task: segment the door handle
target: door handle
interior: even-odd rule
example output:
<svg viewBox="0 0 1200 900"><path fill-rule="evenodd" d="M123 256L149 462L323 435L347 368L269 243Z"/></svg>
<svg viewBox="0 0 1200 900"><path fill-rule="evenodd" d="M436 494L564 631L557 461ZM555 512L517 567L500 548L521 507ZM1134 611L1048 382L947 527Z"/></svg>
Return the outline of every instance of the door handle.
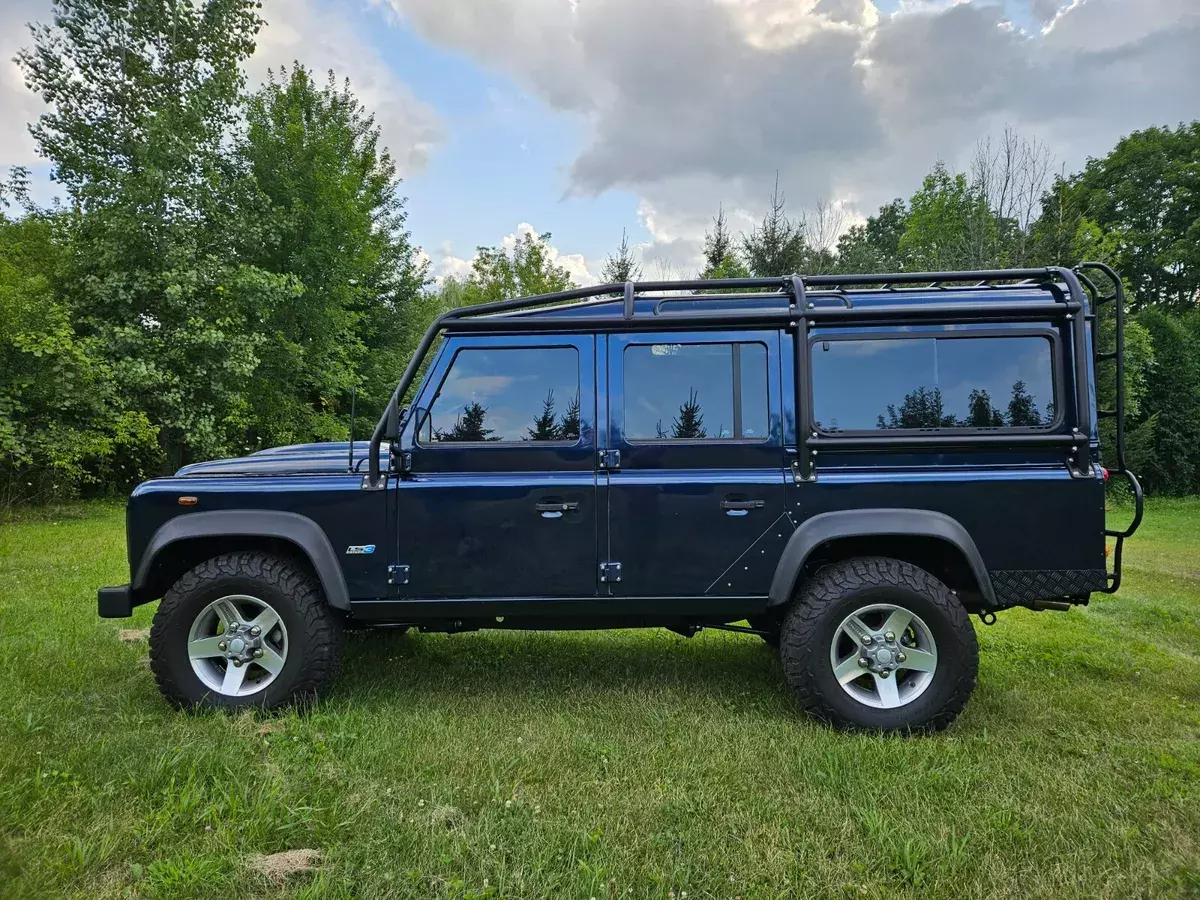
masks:
<svg viewBox="0 0 1200 900"><path fill-rule="evenodd" d="M722 500L719 507L723 510L732 511L738 510L745 511L762 508L765 506L765 501L760 499L752 500Z"/></svg>
<svg viewBox="0 0 1200 900"><path fill-rule="evenodd" d="M579 506L579 502L549 501L537 502L534 509L539 513L562 513L576 510Z"/></svg>

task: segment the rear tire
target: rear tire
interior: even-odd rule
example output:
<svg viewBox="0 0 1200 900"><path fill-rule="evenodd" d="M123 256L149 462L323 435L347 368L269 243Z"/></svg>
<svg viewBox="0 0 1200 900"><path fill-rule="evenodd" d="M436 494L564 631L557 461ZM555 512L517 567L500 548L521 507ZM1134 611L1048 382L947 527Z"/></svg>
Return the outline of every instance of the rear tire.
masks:
<svg viewBox="0 0 1200 900"><path fill-rule="evenodd" d="M159 604L150 633L150 664L160 690L173 705L221 708L275 708L297 699L316 698L327 686L340 661L341 623L327 604L320 586L309 572L291 560L260 552L247 551L225 554L203 562L180 578Z"/></svg>
<svg viewBox="0 0 1200 900"><path fill-rule="evenodd" d="M839 727L908 732L933 732L947 727L963 709L973 689L978 670L978 645L966 609L943 583L925 570L893 558L853 558L825 567L808 580L784 620L780 654L786 677L802 707L818 718Z"/></svg>

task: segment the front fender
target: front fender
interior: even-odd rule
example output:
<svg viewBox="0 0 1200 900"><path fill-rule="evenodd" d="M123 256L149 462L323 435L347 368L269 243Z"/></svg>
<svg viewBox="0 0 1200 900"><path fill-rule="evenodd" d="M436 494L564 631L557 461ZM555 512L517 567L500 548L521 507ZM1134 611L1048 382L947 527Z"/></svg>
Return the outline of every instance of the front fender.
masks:
<svg viewBox="0 0 1200 900"><path fill-rule="evenodd" d="M785 605L793 597L797 581L807 559L814 550L826 542L847 537L900 536L933 538L950 544L962 554L978 583L984 602L989 606L996 606L994 590L986 567L970 534L956 519L936 511L904 508L880 508L847 510L822 513L805 520L791 536L776 567L769 593L769 607Z"/></svg>
<svg viewBox="0 0 1200 900"><path fill-rule="evenodd" d="M328 603L333 607L348 611L350 603L344 575L338 558L326 534L316 522L297 513L269 510L217 510L180 515L163 524L152 536L142 555L132 582L133 596L143 595L149 583L155 560L164 550L173 544L198 538L242 536L279 539L294 545L307 557L320 581Z"/></svg>

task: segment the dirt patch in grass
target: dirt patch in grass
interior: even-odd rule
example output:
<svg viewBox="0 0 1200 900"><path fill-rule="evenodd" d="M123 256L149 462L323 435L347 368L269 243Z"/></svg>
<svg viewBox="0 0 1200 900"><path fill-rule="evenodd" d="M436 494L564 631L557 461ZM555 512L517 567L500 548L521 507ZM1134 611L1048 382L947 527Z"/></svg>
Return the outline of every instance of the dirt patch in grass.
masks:
<svg viewBox="0 0 1200 900"><path fill-rule="evenodd" d="M118 633L118 637L121 642L128 643L134 643L142 641L148 638L149 633L149 629L121 629Z"/></svg>
<svg viewBox="0 0 1200 900"><path fill-rule="evenodd" d="M319 864L322 855L320 850L312 849L297 849L266 855L258 855L251 857L248 861L249 868L273 882L280 883L284 881L290 876L311 871Z"/></svg>

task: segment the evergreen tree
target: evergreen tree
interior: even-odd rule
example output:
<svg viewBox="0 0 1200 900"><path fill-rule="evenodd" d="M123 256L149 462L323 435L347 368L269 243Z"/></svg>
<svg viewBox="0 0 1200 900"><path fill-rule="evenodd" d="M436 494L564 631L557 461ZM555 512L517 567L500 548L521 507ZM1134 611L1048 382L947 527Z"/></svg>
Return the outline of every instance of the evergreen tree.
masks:
<svg viewBox="0 0 1200 900"><path fill-rule="evenodd" d="M580 437L581 419L579 398L577 394L569 404L559 423L557 431L559 440L576 440Z"/></svg>
<svg viewBox="0 0 1200 900"><path fill-rule="evenodd" d="M448 432L437 432L438 441L455 442L482 442L499 441L501 437L495 436L494 429L484 427L484 423L487 413L487 408L478 403L473 401L465 407L462 415L457 418L454 427Z"/></svg>
<svg viewBox="0 0 1200 900"><path fill-rule="evenodd" d="M554 393L551 389L543 402L543 409L540 415L536 418L532 427L528 429L528 440L535 441L551 441L558 440L560 435L556 420L555 409Z"/></svg>
<svg viewBox="0 0 1200 900"><path fill-rule="evenodd" d="M600 279L601 283L620 283L628 281L637 281L641 276L641 266L635 262L624 228L621 242L615 255L609 255L601 272Z"/></svg>
<svg viewBox="0 0 1200 900"><path fill-rule="evenodd" d="M769 209L760 225L752 229L751 234L743 236L743 253L748 269L754 276L771 277L803 272L809 252L805 239L803 225L787 216L784 196L780 193L777 178Z"/></svg>
<svg viewBox="0 0 1200 900"><path fill-rule="evenodd" d="M671 436L676 439L697 439L706 437L707 433L703 424L703 416L698 399L698 392L693 389L690 393L688 401L680 406L679 415L673 422Z"/></svg>

